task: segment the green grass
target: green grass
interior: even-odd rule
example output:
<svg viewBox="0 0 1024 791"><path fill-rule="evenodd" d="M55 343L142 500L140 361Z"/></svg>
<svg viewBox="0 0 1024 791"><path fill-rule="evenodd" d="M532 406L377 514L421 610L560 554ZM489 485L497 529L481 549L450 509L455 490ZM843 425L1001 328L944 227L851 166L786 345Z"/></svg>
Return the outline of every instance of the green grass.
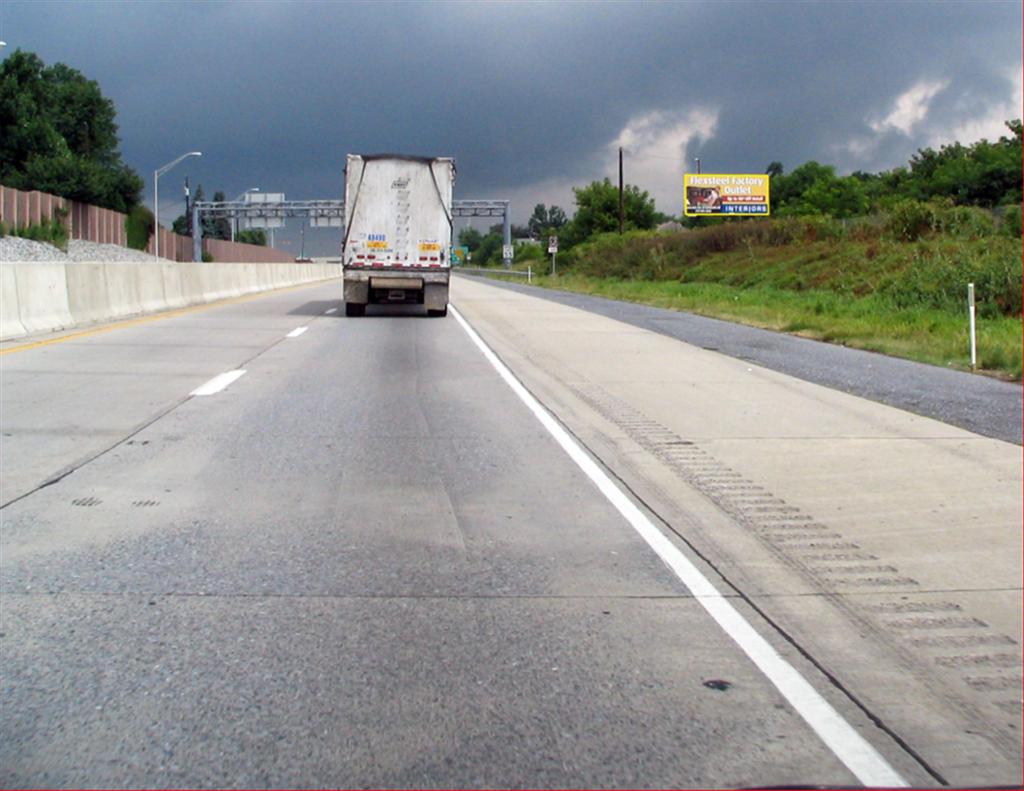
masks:
<svg viewBox="0 0 1024 791"><path fill-rule="evenodd" d="M947 367L970 369L966 285L975 283L978 312L978 351L981 371L1005 378L1021 380L1022 239L996 224L981 209L935 208L929 226L911 239L892 230L892 217L864 217L844 222L827 217L799 217L722 223L695 230L672 233L638 232L599 235L559 256L559 278L537 277L536 284L701 314Z"/></svg>
<svg viewBox="0 0 1024 791"><path fill-rule="evenodd" d="M676 310L685 311L947 367L970 370L967 307L959 312L930 306L900 307L884 292L860 296L821 289L791 290L772 285L740 286L723 283L625 280L611 277L599 278L571 273L555 277L534 277L534 285L578 292ZM1021 318L997 315L977 320L979 369L1002 378L1020 380L1022 375Z"/></svg>
<svg viewBox="0 0 1024 791"><path fill-rule="evenodd" d="M926 207L930 223L911 234L885 215L841 221L826 217L796 217L721 223L690 231L667 233L649 231L599 235L559 255L557 280L540 273L536 284L706 315L947 367L970 369L966 285L975 283L978 315L978 349L981 372L1021 380L1022 245L1013 228L995 224L990 214L980 209ZM541 273L549 271L549 261L530 261Z"/></svg>

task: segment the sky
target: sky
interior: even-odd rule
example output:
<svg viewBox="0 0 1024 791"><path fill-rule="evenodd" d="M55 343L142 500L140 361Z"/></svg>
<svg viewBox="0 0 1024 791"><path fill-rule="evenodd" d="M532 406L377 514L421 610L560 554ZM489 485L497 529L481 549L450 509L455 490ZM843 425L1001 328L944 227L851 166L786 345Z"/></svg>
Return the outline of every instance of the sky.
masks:
<svg viewBox="0 0 1024 791"><path fill-rule="evenodd" d="M957 2L255 2L63 2L4 0L0 5L0 38L5 56L20 48L37 53L47 64L63 61L97 82L116 107L124 160L146 178L146 201L151 204L153 170L189 150L204 152L161 177L161 219L182 213L182 178L232 197L254 186L295 199L340 198L345 154L393 152L456 157L456 197L510 199L514 222L524 223L538 202L574 209L572 188L606 177L616 180L618 147L623 147L626 181L648 191L665 214L681 213L683 172L692 172L698 157L704 173L760 173L774 160L789 170L813 158L842 172L883 170L905 164L918 148L1002 136L1005 120L1022 116L1022 4L1016 0ZM335 251L335 231L321 230L306 236L313 254ZM297 253L298 224L291 222L278 241Z"/></svg>

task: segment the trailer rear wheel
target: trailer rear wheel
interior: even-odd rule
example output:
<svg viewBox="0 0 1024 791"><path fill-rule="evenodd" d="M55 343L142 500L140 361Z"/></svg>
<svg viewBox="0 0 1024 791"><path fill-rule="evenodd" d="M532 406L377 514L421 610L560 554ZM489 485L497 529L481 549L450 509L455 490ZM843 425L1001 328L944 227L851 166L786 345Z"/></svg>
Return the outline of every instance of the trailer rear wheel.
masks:
<svg viewBox="0 0 1024 791"><path fill-rule="evenodd" d="M361 303L345 302L345 312L347 317L354 317L363 316L365 313L366 305Z"/></svg>

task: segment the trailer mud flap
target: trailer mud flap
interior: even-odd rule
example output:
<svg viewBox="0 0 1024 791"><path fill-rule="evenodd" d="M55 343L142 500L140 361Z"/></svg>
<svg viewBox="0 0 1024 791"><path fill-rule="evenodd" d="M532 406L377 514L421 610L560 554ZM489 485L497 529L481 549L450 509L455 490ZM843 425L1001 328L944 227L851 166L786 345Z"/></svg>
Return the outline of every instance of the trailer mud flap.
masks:
<svg viewBox="0 0 1024 791"><path fill-rule="evenodd" d="M344 301L348 303L362 304L365 305L368 301L369 292L367 280L358 280L346 279L344 283Z"/></svg>
<svg viewBox="0 0 1024 791"><path fill-rule="evenodd" d="M427 310L444 310L448 304L449 288L448 283L439 283L435 284L429 283L425 285L424 303Z"/></svg>

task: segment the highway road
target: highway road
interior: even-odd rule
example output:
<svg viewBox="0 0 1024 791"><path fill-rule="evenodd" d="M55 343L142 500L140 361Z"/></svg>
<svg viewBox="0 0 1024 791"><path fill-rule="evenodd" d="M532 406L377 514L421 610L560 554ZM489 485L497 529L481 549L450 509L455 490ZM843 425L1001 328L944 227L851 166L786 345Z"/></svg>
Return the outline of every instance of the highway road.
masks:
<svg viewBox="0 0 1024 791"><path fill-rule="evenodd" d="M339 282L300 287L163 316L19 342L0 348L3 502L0 512L0 783L5 787L745 787L802 784L912 786L1020 784L1021 454L1018 446L800 380L587 311L458 278L448 318L427 320L416 307L372 307L364 318L344 318Z"/></svg>

